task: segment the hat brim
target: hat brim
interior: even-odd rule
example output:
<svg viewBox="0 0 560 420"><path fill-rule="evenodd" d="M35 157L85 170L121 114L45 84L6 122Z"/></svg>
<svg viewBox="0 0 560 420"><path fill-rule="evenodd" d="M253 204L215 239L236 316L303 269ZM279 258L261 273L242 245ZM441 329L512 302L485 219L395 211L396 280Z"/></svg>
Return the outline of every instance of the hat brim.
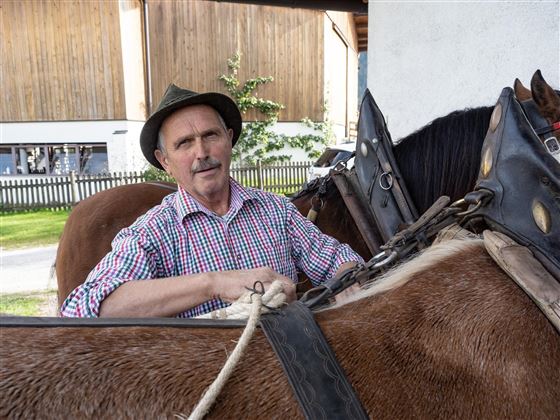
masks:
<svg viewBox="0 0 560 420"><path fill-rule="evenodd" d="M154 155L157 147L158 137L159 131L164 120L174 112L179 109L193 105L208 105L215 109L222 117L227 127L233 130L232 144L234 146L240 135L242 128L242 120L240 112L237 106L233 100L224 94L213 92L199 94L174 102L152 114L143 127L140 136L140 143L142 152L149 163L159 169L164 169Z"/></svg>

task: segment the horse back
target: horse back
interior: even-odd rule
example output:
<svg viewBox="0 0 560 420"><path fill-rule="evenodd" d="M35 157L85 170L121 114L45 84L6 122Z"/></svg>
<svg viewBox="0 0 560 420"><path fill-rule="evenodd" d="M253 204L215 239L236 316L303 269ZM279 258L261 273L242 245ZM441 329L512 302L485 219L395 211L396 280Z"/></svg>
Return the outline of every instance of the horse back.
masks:
<svg viewBox="0 0 560 420"><path fill-rule="evenodd" d="M332 344L360 397L364 406L374 408L369 414L377 418L555 418L560 411L560 336L548 320L525 294L493 261L480 244L449 256L408 275L404 285L321 314L327 336L340 338ZM347 342L354 341L354 346L348 348Z"/></svg>
<svg viewBox="0 0 560 420"><path fill-rule="evenodd" d="M59 242L55 264L58 287L58 302L60 306L72 290L83 283L89 273L95 266L111 249L111 241L121 229L130 225L140 216L161 202L163 198L171 192L170 187L174 184L166 183L141 183L125 185L105 190L91 196L77 204L69 215Z"/></svg>

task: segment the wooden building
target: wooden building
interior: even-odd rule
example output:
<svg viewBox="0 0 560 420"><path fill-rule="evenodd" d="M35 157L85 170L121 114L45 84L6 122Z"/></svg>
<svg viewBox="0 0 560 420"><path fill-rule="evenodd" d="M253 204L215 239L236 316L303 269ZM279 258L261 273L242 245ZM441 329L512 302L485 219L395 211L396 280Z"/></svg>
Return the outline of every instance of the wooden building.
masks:
<svg viewBox="0 0 560 420"><path fill-rule="evenodd" d="M296 130L300 120L305 117L323 122L328 115L339 138L348 136L350 127L357 119L357 74L359 42L356 27L357 18L352 13L197 0L172 2L163 0L75 1L49 0L29 0L24 2L8 0L0 3L0 48L2 60L0 121L2 134L0 142L0 175L61 174L74 170L80 173L142 169L145 162L139 151L138 137L143 123L171 82L196 91L226 91L218 76L227 72L227 59L237 52L242 53L239 80L260 76L274 76L274 82L258 88L259 96L284 104L279 121L288 132ZM244 120L255 120L256 115L248 113Z"/></svg>

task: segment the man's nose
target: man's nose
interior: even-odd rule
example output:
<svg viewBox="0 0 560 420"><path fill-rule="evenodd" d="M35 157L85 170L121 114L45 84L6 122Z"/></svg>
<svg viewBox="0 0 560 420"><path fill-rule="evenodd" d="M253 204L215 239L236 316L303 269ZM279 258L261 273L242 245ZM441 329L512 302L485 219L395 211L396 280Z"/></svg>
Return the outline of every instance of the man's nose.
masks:
<svg viewBox="0 0 560 420"><path fill-rule="evenodd" d="M194 143L194 145L195 157L199 159L204 159L208 157L208 146L206 142L200 137L196 137Z"/></svg>

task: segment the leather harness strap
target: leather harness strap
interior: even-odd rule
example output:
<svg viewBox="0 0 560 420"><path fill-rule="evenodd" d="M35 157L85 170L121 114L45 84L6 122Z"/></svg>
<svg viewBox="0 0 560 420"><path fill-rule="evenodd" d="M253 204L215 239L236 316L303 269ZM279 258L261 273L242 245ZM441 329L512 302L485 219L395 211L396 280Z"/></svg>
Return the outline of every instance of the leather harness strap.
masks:
<svg viewBox="0 0 560 420"><path fill-rule="evenodd" d="M369 418L337 360L335 355L314 319L311 311L302 302L295 302L284 309L275 313L263 315L261 319L261 325L286 374L306 419L365 419Z"/></svg>
<svg viewBox="0 0 560 420"><path fill-rule="evenodd" d="M390 189L396 202L405 223L410 224L414 222L418 216L415 209L408 204L412 202L410 198L405 198L405 191L404 184L398 170L395 160L389 158L384 146L387 146L378 142L377 146L375 149L381 167L384 171L379 181L380 183L384 183L383 174L388 174L384 177L390 177L390 183L385 184L385 188ZM392 143L388 145L388 149L392 153Z"/></svg>
<svg viewBox="0 0 560 420"><path fill-rule="evenodd" d="M379 237L374 234L371 221L374 220L374 215L365 199L360 187L357 177L354 171L332 171L331 177L339 191L347 208L350 213L368 248L372 255L378 253L382 244Z"/></svg>
<svg viewBox="0 0 560 420"><path fill-rule="evenodd" d="M560 333L560 284L542 265L533 255L529 249L523 246L504 234L487 230L484 234L484 244L488 253L493 259L510 277L534 302L553 325L558 333Z"/></svg>
<svg viewBox="0 0 560 420"><path fill-rule="evenodd" d="M137 327L194 328L243 328L246 324L246 320L220 320L180 318L76 318L9 316L0 316L0 327L6 328L114 328Z"/></svg>

